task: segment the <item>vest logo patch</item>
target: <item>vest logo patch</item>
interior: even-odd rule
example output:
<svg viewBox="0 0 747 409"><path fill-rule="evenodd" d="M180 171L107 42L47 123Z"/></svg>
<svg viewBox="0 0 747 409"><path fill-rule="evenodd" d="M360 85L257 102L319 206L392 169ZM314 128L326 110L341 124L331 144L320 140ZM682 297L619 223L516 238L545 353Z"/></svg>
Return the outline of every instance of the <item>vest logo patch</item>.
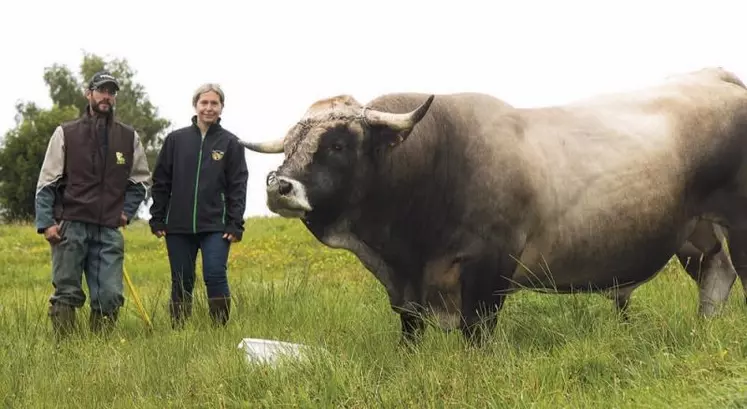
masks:
<svg viewBox="0 0 747 409"><path fill-rule="evenodd" d="M123 165L126 163L125 158L122 152L116 152L116 163L119 165Z"/></svg>
<svg viewBox="0 0 747 409"><path fill-rule="evenodd" d="M222 159L224 155L224 152L222 151L217 150L213 150L211 155L213 160L218 161Z"/></svg>

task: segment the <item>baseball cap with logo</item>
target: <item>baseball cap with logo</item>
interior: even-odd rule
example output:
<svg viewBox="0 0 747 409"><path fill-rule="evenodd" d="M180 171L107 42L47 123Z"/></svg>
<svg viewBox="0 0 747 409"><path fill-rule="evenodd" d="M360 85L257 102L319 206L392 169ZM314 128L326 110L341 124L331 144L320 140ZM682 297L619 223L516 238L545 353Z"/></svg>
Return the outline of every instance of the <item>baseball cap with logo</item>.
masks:
<svg viewBox="0 0 747 409"><path fill-rule="evenodd" d="M99 71L92 77L89 83L89 89L95 89L109 83L114 85L115 90L119 91L119 83L117 79L113 75L107 71Z"/></svg>

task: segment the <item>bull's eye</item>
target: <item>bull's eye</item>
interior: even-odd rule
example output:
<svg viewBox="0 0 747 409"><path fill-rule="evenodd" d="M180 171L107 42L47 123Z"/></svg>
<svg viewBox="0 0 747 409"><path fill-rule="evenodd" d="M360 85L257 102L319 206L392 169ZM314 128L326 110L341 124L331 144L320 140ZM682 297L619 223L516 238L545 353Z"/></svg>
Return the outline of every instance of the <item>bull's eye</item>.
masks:
<svg viewBox="0 0 747 409"><path fill-rule="evenodd" d="M343 148L342 144L336 143L335 143L331 145L331 149L335 151L339 151L343 150Z"/></svg>

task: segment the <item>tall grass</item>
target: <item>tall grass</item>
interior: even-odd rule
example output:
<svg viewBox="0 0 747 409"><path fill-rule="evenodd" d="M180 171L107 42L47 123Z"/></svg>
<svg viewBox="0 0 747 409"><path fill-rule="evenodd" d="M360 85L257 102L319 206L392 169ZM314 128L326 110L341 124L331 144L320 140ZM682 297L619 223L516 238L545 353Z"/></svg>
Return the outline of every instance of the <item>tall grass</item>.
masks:
<svg viewBox="0 0 747 409"><path fill-rule="evenodd" d="M249 219L245 240L232 248L229 264L234 305L228 328L213 329L208 319L202 282L198 284L194 315L183 331L172 331L166 311L170 281L164 243L151 235L143 224L126 229L126 267L154 324L148 331L129 297L114 334L100 338L88 333L88 307L78 311L79 329L70 340L56 344L46 313L51 289L48 245L28 225L0 226L0 401L4 407L44 408L71 407L122 408L221 407L470 408L599 408L747 408L747 308L737 285L723 314L707 322L696 317L697 289L675 261L633 296L630 322L618 320L612 302L598 295L544 295L525 291L508 299L491 342L483 349L465 348L459 333L444 333L429 328L422 344L413 352L397 348L400 321L389 308L384 290L349 253L323 248L297 223L276 219ZM273 339L307 344L317 351L302 361L287 360L276 366L249 363L237 345L245 337Z"/></svg>

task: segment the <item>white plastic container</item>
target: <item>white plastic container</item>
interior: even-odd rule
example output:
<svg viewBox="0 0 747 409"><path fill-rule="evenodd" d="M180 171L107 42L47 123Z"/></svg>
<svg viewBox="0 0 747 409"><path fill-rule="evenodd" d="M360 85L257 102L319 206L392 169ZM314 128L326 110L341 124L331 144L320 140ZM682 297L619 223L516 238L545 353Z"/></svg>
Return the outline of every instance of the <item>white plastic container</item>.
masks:
<svg viewBox="0 0 747 409"><path fill-rule="evenodd" d="M247 360L251 363L265 363L273 365L283 356L287 358L303 359L305 350L309 348L304 345L272 340L249 338L245 338L239 343L238 348L244 350Z"/></svg>

